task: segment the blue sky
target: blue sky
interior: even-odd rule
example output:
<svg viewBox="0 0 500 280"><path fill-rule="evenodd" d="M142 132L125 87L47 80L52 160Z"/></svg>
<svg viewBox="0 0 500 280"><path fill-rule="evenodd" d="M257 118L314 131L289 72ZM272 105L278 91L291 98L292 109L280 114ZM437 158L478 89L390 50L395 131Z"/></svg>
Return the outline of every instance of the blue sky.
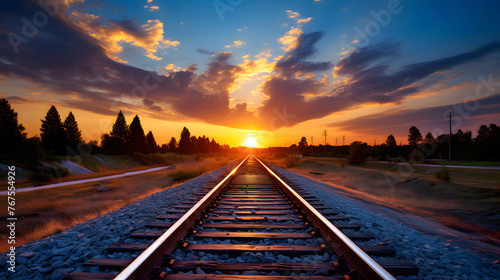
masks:
<svg viewBox="0 0 500 280"><path fill-rule="evenodd" d="M260 138L260 145L277 145L306 136L320 137L322 129L328 127L333 135L348 134L351 139L368 141L394 133L405 142L405 131L412 125L421 125L423 131L431 131L436 128L432 120L413 118L398 118L397 112L403 114L434 111L461 103L473 97L481 99L481 105L460 128L475 132L480 122L500 122L499 114L491 113L491 107L498 108L497 99L487 97L500 94L498 83L500 72L500 26L498 1L253 1L242 0L190 1L110 1L69 0L60 2L60 11L26 43L19 43L17 55L9 34L23 34L23 16L32 21L34 13L44 10L36 1L22 1L2 4L2 30L6 31L0 44L0 96L10 100L31 135L38 134L40 114L52 103L65 112L74 109L85 120L81 125L92 131L96 122L114 118L120 109L130 116L137 114L154 128L159 126L169 128L160 136L166 139L177 134L178 126L192 124L200 135L210 131L220 137L226 137L231 145L238 145L250 134ZM137 86L143 86L149 71L156 71L162 81L138 95ZM379 129L373 129L374 119L370 123L370 128L363 131L362 121L384 115ZM473 96L483 79L489 80L488 96ZM384 125L391 113L394 125ZM87 136L87 140L99 137L94 133Z"/></svg>

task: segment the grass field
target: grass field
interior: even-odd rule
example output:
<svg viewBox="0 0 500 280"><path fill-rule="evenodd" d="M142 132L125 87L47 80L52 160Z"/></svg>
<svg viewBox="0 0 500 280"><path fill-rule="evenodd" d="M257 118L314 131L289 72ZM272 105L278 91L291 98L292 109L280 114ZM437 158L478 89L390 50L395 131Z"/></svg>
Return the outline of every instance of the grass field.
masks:
<svg viewBox="0 0 500 280"><path fill-rule="evenodd" d="M442 167L414 166L369 162L360 166L348 166L341 158L320 158L306 157L302 160L278 159L270 159L275 163L296 172L331 185L344 191L354 197L377 204L430 217L449 227L468 232L479 232L500 240L500 171L451 168L446 168L451 178L450 182L437 179L433 174ZM309 172L325 173L322 175L314 175Z"/></svg>
<svg viewBox="0 0 500 280"><path fill-rule="evenodd" d="M90 174L83 174L59 178L55 178L45 184L47 184L86 179L109 176L129 172L142 170L158 166L165 166L175 164L197 161L196 155L183 155L167 153L168 154L143 155L139 156L125 155L89 155L70 157L53 157L54 161L70 160L75 163L95 172ZM26 178L30 175L24 171L16 172L17 177L16 184L16 188L32 187L39 184L34 183L27 179L21 179ZM5 179L0 181L0 186L3 190L7 188L7 180ZM218 155L212 155L213 158Z"/></svg>
<svg viewBox="0 0 500 280"><path fill-rule="evenodd" d="M100 193L96 190L101 186L94 186L97 182L34 191L16 194L16 215L18 219L16 226L16 246L46 237L75 225L92 219L100 215L123 207L161 190L174 186L176 182L181 182L221 167L236 158L236 156L222 156L204 157L197 160L191 156L175 163L178 168L158 171L140 175L112 179L107 182L100 183L109 187L109 191ZM0 199L0 252L5 252L8 247L6 240L8 234L6 217L7 199Z"/></svg>

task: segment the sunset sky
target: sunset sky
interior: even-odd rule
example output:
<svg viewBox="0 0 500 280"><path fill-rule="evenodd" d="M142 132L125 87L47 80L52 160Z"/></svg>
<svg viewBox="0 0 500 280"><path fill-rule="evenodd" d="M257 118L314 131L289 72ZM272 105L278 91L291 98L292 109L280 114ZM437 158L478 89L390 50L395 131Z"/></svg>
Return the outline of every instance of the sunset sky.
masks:
<svg viewBox="0 0 500 280"><path fill-rule="evenodd" d="M328 144L342 143L343 134L347 144L355 140L382 143L389 134L394 134L398 143L407 143L408 127L416 125L423 132L443 133L449 128L443 116L453 112L453 130L472 130L474 136L480 124L500 123L500 1L259 1L237 0L192 1L143 0L133 1L66 0L60 1L42 0L38 1L3 1L0 5L0 97L6 97L16 111L29 136L40 134L41 121L52 104L56 106L63 119L72 111L78 122L85 140L98 140L101 134L109 132L119 110L123 111L129 124L137 113L146 132L152 130L158 143L166 143L173 136L178 138L183 126L187 126L194 135L205 135L232 146L249 144L263 147L293 144L304 136L315 144L323 143L322 130L328 129Z"/></svg>

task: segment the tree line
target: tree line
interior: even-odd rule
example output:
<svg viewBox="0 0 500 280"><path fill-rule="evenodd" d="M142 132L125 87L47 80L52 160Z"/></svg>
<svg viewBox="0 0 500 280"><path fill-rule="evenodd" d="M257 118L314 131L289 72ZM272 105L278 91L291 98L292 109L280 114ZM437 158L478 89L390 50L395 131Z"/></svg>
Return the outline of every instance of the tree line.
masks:
<svg viewBox="0 0 500 280"><path fill-rule="evenodd" d="M82 139L82 134L75 117L71 110L63 122L56 107L52 105L41 122L40 137L36 136L27 139L24 126L18 122L18 113L13 110L7 99L3 98L0 101L0 159L12 161L18 161L32 163L44 158L47 154L52 155L77 155L82 149L88 152L120 155L137 153L150 154L171 152L184 154L211 153L223 152L230 149L228 145L222 145L204 135L197 137L191 134L185 126L182 130L178 142L174 136L169 142L160 146L156 141L152 131L145 134L138 115L135 116L129 126L121 110L110 132L101 135L101 146L95 140L87 143Z"/></svg>
<svg viewBox="0 0 500 280"><path fill-rule="evenodd" d="M397 158L409 161L422 161L426 159L448 159L449 153L450 134L442 134L435 137L430 131L423 136L420 130L415 126L411 126L408 132L408 145L398 145L396 138L392 134L388 135L385 142L378 145L371 146L364 142L358 141L354 141L350 145L334 146L327 144L326 149L326 156L335 157L346 157L354 164L359 164L370 158L374 160L389 160ZM451 158L457 160L500 160L500 127L493 123L489 125L482 125L478 128L477 135L474 139L471 131L463 131L460 129L455 133L451 133ZM307 138L303 136L297 145L293 144L289 147L275 147L267 148L268 152L281 153L299 153L305 156L325 156L325 146L320 144L316 146L308 145Z"/></svg>
<svg viewBox="0 0 500 280"><path fill-rule="evenodd" d="M216 142L214 138L210 139L204 135L199 137L193 136L185 126L181 132L179 142L175 137L171 137L169 143L159 146L156 141L151 130L145 136L139 117L136 115L129 126L128 126L122 111L120 111L110 133L106 133L101 136L101 146L102 152L110 154L128 154L137 153L150 154L171 152L185 154L210 153L215 153L222 152L229 149L229 145L221 145Z"/></svg>

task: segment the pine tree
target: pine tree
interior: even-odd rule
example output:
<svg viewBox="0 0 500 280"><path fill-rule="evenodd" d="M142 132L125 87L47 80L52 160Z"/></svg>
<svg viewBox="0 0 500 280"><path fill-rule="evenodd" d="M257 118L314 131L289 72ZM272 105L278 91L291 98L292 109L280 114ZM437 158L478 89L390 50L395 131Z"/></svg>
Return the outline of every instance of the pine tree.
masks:
<svg viewBox="0 0 500 280"><path fill-rule="evenodd" d="M126 145L130 138L130 132L129 127L126 122L125 118L121 110L120 111L114 124L113 125L112 130L110 134L111 142L115 146L111 149L117 154L126 154Z"/></svg>
<svg viewBox="0 0 500 280"><path fill-rule="evenodd" d="M422 135L420 131L417 127L413 126L409 129L408 141L411 146L417 146L419 142L423 141L422 140Z"/></svg>
<svg viewBox="0 0 500 280"><path fill-rule="evenodd" d="M210 141L210 146L211 152L219 152L220 150L220 146L214 139L213 137L211 143Z"/></svg>
<svg viewBox="0 0 500 280"><path fill-rule="evenodd" d="M190 139L190 144L189 153L192 154L196 154L200 152L199 149L197 137L193 135Z"/></svg>
<svg viewBox="0 0 500 280"><path fill-rule="evenodd" d="M158 152L158 147L154 137L151 131L150 130L146 137L146 140L148 148L150 153L154 154Z"/></svg>
<svg viewBox="0 0 500 280"><path fill-rule="evenodd" d="M45 118L42 122L41 129L41 135L42 145L45 149L52 150L57 154L63 154L65 151L65 147L67 143L67 134L62 122L59 114L55 106L53 104L47 113Z"/></svg>
<svg viewBox="0 0 500 280"><path fill-rule="evenodd" d="M8 101L3 97L0 101L0 151L4 151L9 150L18 145L26 139L26 133L22 133L25 129L23 125L18 123L18 113L13 110L10 105Z"/></svg>
<svg viewBox="0 0 500 280"><path fill-rule="evenodd" d="M137 152L142 153L144 154L148 152L148 147L146 141L146 137L138 116L136 115L133 120L130 126L130 136L129 145L128 145L130 153Z"/></svg>
<svg viewBox="0 0 500 280"><path fill-rule="evenodd" d="M389 147L393 147L397 146L397 143L395 138L391 133L387 138L385 144Z"/></svg>
<svg viewBox="0 0 500 280"><path fill-rule="evenodd" d="M433 144L435 141L435 139L432 133L430 132L429 132L425 135L425 140L423 141L427 144Z"/></svg>
<svg viewBox="0 0 500 280"><path fill-rule="evenodd" d="M72 112L70 111L68 115L63 124L67 134L67 143L73 150L77 150L77 145L82 141L81 132L78 127L78 125L74 116Z"/></svg>
<svg viewBox="0 0 500 280"><path fill-rule="evenodd" d="M189 131L185 126L182 131L181 131L179 143L179 150L181 154L186 154L190 153L190 145L191 139L190 141L191 135Z"/></svg>

